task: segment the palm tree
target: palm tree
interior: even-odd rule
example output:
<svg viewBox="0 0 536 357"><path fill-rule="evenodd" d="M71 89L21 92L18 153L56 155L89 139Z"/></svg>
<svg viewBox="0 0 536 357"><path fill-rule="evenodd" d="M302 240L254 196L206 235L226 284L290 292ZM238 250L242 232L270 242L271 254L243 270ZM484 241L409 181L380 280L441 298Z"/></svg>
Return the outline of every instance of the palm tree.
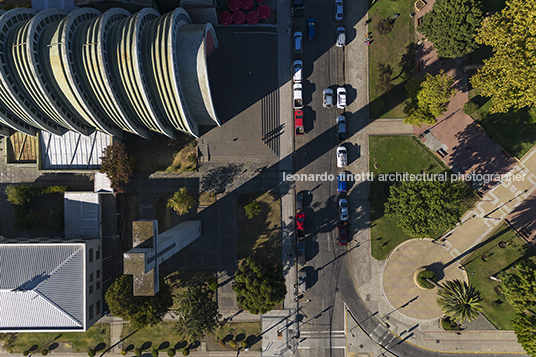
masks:
<svg viewBox="0 0 536 357"><path fill-rule="evenodd" d="M482 309L480 292L476 291L474 287L458 280L446 281L438 290L437 293L440 297L437 301L438 306L442 309L443 313L451 318L458 323L469 322L475 319L482 310Z"/></svg>

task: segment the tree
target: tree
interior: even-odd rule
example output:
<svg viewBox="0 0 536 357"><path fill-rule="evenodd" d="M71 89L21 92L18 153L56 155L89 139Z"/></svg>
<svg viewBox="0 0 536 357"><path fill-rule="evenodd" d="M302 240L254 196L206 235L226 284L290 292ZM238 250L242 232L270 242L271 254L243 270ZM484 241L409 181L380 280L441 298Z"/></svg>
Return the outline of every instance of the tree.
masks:
<svg viewBox="0 0 536 357"><path fill-rule="evenodd" d="M534 263L527 261L523 261L515 267L514 273L505 273L501 274L502 283L501 286L501 290L505 296L507 302L511 304L517 312L522 312L535 306L536 302L536 266Z"/></svg>
<svg viewBox="0 0 536 357"><path fill-rule="evenodd" d="M158 293L153 296L133 296L133 279L132 275L121 275L107 290L105 296L106 303L108 304L110 311L113 315L120 317L124 320L129 320L131 325L135 328L139 329L148 326L153 326L161 322L163 317L169 310L173 304L173 297L170 286L165 283L164 279L160 277L160 288Z"/></svg>
<svg viewBox="0 0 536 357"><path fill-rule="evenodd" d="M106 147L103 151L103 155L101 158L101 167L100 172L106 174L109 179L110 179L112 188L121 193L125 192L122 186L130 181L130 177L133 173L134 160L128 155L125 144L123 143L114 142L113 144Z"/></svg>
<svg viewBox="0 0 536 357"><path fill-rule="evenodd" d="M535 357L536 355L536 317L534 316L523 313L517 313L512 321L512 325L518 341L527 353L529 355Z"/></svg>
<svg viewBox="0 0 536 357"><path fill-rule="evenodd" d="M214 299L214 292L204 287L196 285L190 287L178 296L179 308L179 320L174 328L180 333L186 333L194 340L203 338L206 334L210 335L218 328L222 326L221 315L218 310L218 303Z"/></svg>
<svg viewBox="0 0 536 357"><path fill-rule="evenodd" d="M240 306L254 314L263 314L271 310L276 305L284 299L286 292L286 287L281 264L275 265L255 262L250 256L241 265L235 276L235 282L232 287L237 296L237 301Z"/></svg>
<svg viewBox="0 0 536 357"><path fill-rule="evenodd" d="M260 204L258 203L259 202L255 200L244 206L245 213L248 219L251 219L256 216L261 212Z"/></svg>
<svg viewBox="0 0 536 357"><path fill-rule="evenodd" d="M474 287L458 280L446 281L436 293L441 297L437 299L437 303L445 315L451 317L455 322L460 323L474 320L483 309L481 303L482 299L479 292L474 289Z"/></svg>
<svg viewBox="0 0 536 357"><path fill-rule="evenodd" d="M535 57L536 35L536 1L510 0L502 11L484 20L481 29L477 32L476 39L478 43L487 45L492 47L493 53L492 57L484 61L484 66L471 79L472 86L478 89L480 95L493 98L490 113L505 113L511 108L521 108L534 105L536 101L536 89L534 85L536 81L536 64Z"/></svg>
<svg viewBox="0 0 536 357"><path fill-rule="evenodd" d="M426 237L439 230L445 230L454 226L468 207L465 201L472 190L462 181L401 181L390 187L390 193L385 206L385 214L387 218L398 220L397 225L403 229L406 234L416 237Z"/></svg>
<svg viewBox="0 0 536 357"><path fill-rule="evenodd" d="M439 74L434 76L427 73L423 81L413 80L409 81L406 87L410 98L403 111L408 115L404 120L405 123L419 126L423 124L431 125L437 123L436 118L441 116L447 109L450 98L454 96L456 92L452 87L454 83L454 78L445 74L442 69Z"/></svg>
<svg viewBox="0 0 536 357"><path fill-rule="evenodd" d="M169 199L167 203L167 207L172 209L180 215L183 215L187 213L195 206L196 202L194 198L188 191L184 186L178 190L180 191L175 192L173 197Z"/></svg>
<svg viewBox="0 0 536 357"><path fill-rule="evenodd" d="M483 16L481 8L481 3L477 0L437 0L434 4L432 10L424 16L422 24L418 29L433 43L439 58L454 58L461 57L474 51L478 46L475 41L474 35L476 31L480 26Z"/></svg>

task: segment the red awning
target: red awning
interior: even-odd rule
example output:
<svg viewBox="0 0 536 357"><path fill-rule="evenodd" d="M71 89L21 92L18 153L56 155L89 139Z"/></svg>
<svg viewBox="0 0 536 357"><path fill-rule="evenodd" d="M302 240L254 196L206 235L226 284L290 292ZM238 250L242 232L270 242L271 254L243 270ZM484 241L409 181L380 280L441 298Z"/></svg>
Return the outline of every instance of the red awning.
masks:
<svg viewBox="0 0 536 357"><path fill-rule="evenodd" d="M260 19L267 19L269 18L271 14L271 10L270 7L264 4L263 4L258 7L257 12L259 16Z"/></svg>
<svg viewBox="0 0 536 357"><path fill-rule="evenodd" d="M228 25L232 24L233 19L233 15L228 11L221 11L219 15L219 22L223 25Z"/></svg>
<svg viewBox="0 0 536 357"><path fill-rule="evenodd" d="M241 5L240 0L228 0L227 5L230 11L235 11L240 9Z"/></svg>
<svg viewBox="0 0 536 357"><path fill-rule="evenodd" d="M234 23L239 25L244 24L244 23L246 20L246 16L244 12L242 11L235 11L233 14L233 21Z"/></svg>
<svg viewBox="0 0 536 357"><path fill-rule="evenodd" d="M250 10L253 6L254 5L253 0L242 0L242 4L241 5L242 9L246 10Z"/></svg>
<svg viewBox="0 0 536 357"><path fill-rule="evenodd" d="M247 16L246 16L248 24L254 25L259 23L259 16L257 12L255 11L252 11L248 12Z"/></svg>

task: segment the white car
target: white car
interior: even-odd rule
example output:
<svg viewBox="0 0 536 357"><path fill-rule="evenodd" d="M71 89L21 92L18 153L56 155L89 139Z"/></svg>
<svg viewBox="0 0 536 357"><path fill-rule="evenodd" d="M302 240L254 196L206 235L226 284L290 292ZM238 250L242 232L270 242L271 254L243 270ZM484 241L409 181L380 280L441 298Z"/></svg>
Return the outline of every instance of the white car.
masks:
<svg viewBox="0 0 536 357"><path fill-rule="evenodd" d="M333 105L333 90L329 88L326 88L323 92L323 107L326 108L331 108Z"/></svg>
<svg viewBox="0 0 536 357"><path fill-rule="evenodd" d="M341 87L337 88L337 108L341 109L345 109L346 107L346 91L344 87Z"/></svg>
<svg viewBox="0 0 536 357"><path fill-rule="evenodd" d="M340 199L339 200L339 208L340 220L345 221L347 221L349 216L348 209L348 203L347 199L343 198L342 198Z"/></svg>
<svg viewBox="0 0 536 357"><path fill-rule="evenodd" d="M344 168L348 166L347 154L347 150L346 147L341 145L337 149L336 155L337 157L337 167L340 168Z"/></svg>
<svg viewBox="0 0 536 357"><path fill-rule="evenodd" d="M338 27L336 30L337 37L336 44L337 47L344 47L345 45L345 28L343 27Z"/></svg>
<svg viewBox="0 0 536 357"><path fill-rule="evenodd" d="M302 71L303 66L303 62L300 60L296 60L293 64L293 82L296 83L301 83L303 78L303 69Z"/></svg>
<svg viewBox="0 0 536 357"><path fill-rule="evenodd" d="M302 48L303 40L303 36L302 32L295 32L294 35L294 45L293 52L297 54L301 54L303 49Z"/></svg>
<svg viewBox="0 0 536 357"><path fill-rule="evenodd" d="M341 21L343 20L343 16L344 8L343 0L335 0L335 20L337 21Z"/></svg>
<svg viewBox="0 0 536 357"><path fill-rule="evenodd" d="M298 276L299 291L302 293L306 293L307 289L307 274L305 270L300 270Z"/></svg>

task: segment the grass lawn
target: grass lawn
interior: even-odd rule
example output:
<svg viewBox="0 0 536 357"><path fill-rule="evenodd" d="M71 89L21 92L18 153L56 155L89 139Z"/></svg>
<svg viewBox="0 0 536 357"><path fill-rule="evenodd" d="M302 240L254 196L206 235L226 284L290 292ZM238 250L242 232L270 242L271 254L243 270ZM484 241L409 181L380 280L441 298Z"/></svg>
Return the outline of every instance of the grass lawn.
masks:
<svg viewBox="0 0 536 357"><path fill-rule="evenodd" d="M152 327L146 327L137 331L128 324L123 324L123 329L122 338L129 336L124 342L126 349L131 351L135 348L140 348L149 352L154 348L165 350L171 347L172 348L180 349L186 347L191 341L186 341L183 336L177 334L174 330L175 322L170 322L166 321ZM220 339L227 342L233 339L240 341L246 339L249 343L254 342L256 338L262 332L262 327L260 322L228 322L220 329L216 331L215 336L207 336L200 341L205 342L209 351L219 351L232 350L237 348L232 348L227 344L223 347L219 346L218 342ZM193 348L199 346L199 342L193 342L189 345ZM261 344L257 342L256 346Z"/></svg>
<svg viewBox="0 0 536 357"><path fill-rule="evenodd" d="M469 99L476 103L479 107L475 113L471 116L485 129L487 134L497 141L510 154L520 159L536 144L536 125L532 124L524 124L529 117L528 108L518 109L512 109L506 113L489 114L489 110L493 101L489 98L480 96L474 88L469 91Z"/></svg>
<svg viewBox="0 0 536 357"><path fill-rule="evenodd" d="M371 202L371 236L372 242L371 246L372 254L375 258L381 260L385 259L395 247L404 241L413 238L405 234L396 224L396 220L388 220L384 215L384 205L388 197L390 182L383 182L378 180L378 174L399 173L407 172L411 174L417 174L425 171L430 174L437 174L445 172L448 168L414 136L369 136L369 151L370 169L374 174L374 180L370 182ZM443 232L439 232L433 238L439 237ZM380 165L375 168L375 164Z"/></svg>
<svg viewBox="0 0 536 357"><path fill-rule="evenodd" d="M276 264L281 263L281 202L279 194L271 192L267 192L259 196L259 194L246 194L239 197L238 220L238 259L240 261L250 256L259 261ZM259 202L261 210L260 214L250 219L246 217L243 207L255 199Z"/></svg>
<svg viewBox="0 0 536 357"><path fill-rule="evenodd" d="M483 299L483 313L486 317L494 326L500 330L512 330L511 321L515 314L513 307L505 301L504 295L498 295L495 289L501 283L489 279L490 276L505 271L510 271L512 267L519 262L528 258L536 261L534 250L527 245L525 241L521 238L504 222L500 227L471 254L467 257L463 263L468 275L470 283L480 292ZM498 243L502 241L509 242L509 245L505 248L499 248ZM484 254L490 257L485 261L481 258ZM491 303L498 300L496 304Z"/></svg>
<svg viewBox="0 0 536 357"><path fill-rule="evenodd" d="M40 350L44 347L47 347L55 343L67 348L72 347L72 352L79 353L87 352L90 348L94 348L99 344L99 350L103 350L110 347L110 329L109 324L95 324L85 332L53 333L18 333L13 351L15 353L21 353L25 350L33 349L31 350Z"/></svg>
<svg viewBox="0 0 536 357"><path fill-rule="evenodd" d="M370 118L401 118L405 116L403 112L403 104L407 97L407 93L404 86L408 77L414 76L415 66L415 59L413 45L415 41L414 22L410 15L414 11L414 0L400 0L396 1L377 1L370 7L368 28L373 40L369 47L369 84L370 106ZM394 87L390 91L385 92L378 88L378 71L377 66L379 62L390 65L393 70L392 83ZM396 18L393 30L389 34L381 35L377 30L377 26L380 20L391 17L395 14L401 14Z"/></svg>
<svg viewBox="0 0 536 357"><path fill-rule="evenodd" d="M190 159L191 155L196 155L196 143L194 138L181 133L177 133L176 141L161 135L155 134L153 138L149 141L134 135L128 135L126 142L127 148L129 152L135 159L135 172L148 173L153 173L157 171L172 172L195 171L197 167L197 163Z"/></svg>

